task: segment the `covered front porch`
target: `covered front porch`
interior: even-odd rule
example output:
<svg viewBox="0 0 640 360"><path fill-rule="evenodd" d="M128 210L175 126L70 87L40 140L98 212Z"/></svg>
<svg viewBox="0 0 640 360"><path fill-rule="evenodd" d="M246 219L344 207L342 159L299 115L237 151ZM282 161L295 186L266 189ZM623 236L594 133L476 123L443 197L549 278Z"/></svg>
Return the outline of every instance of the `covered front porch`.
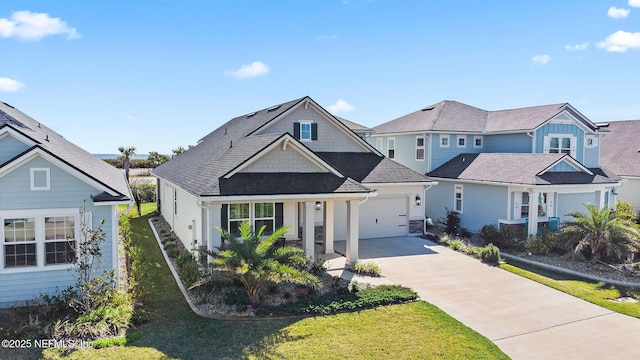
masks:
<svg viewBox="0 0 640 360"><path fill-rule="evenodd" d="M590 203L600 207L613 206L616 202L617 192L615 186L597 186L592 185L586 186L550 186L521 187L510 187L508 193L508 208L507 217L498 221L500 225L517 225L522 224L529 235L541 234L550 231L558 231L563 221L568 219L567 213L574 210L582 210L583 204Z"/></svg>
<svg viewBox="0 0 640 360"><path fill-rule="evenodd" d="M334 250L336 214L335 209L337 205L346 206L346 219L338 219L346 222L346 262L351 265L358 260L359 224L360 203L369 197L376 194L366 194L350 194L341 196L311 195L296 197L290 196L282 197L270 196L262 198L256 197L237 199L239 198L211 201L204 201L200 203L203 213L203 245L213 250L222 245L223 241L219 229L223 229L234 235L238 235L237 230L240 223L246 221L250 222L255 230L265 225L266 234L284 225L289 229L282 242L302 247L307 257L311 263L316 262L318 254L332 254ZM317 226L320 219L321 226Z"/></svg>

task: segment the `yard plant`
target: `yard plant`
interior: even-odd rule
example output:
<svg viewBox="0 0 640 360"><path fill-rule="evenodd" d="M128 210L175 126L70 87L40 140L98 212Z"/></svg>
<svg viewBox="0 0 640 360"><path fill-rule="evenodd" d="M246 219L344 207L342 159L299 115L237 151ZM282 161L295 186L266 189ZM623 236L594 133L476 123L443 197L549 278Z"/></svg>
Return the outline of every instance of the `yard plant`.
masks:
<svg viewBox="0 0 640 360"><path fill-rule="evenodd" d="M592 204L583 204L587 209L587 213L575 210L569 214L573 219L564 222L560 236L567 249L590 256L597 260L608 261L619 261L624 259L629 252L634 252L640 249L639 233L632 220L627 217L619 216L609 207L599 207Z"/></svg>
<svg viewBox="0 0 640 360"><path fill-rule="evenodd" d="M302 249L291 246L275 246L278 239L284 236L289 228L285 227L278 228L271 235L263 236L266 226L262 226L257 232L253 231L250 223L245 221L239 226L240 238L236 238L226 231L218 228L229 247L218 253L207 251L209 255L214 256L213 265L220 270L227 271L242 283L245 288L251 304L256 304L259 300L260 292L265 284L269 282L279 283L286 281L306 285L312 288L316 288L320 286L318 278L305 269L308 262Z"/></svg>

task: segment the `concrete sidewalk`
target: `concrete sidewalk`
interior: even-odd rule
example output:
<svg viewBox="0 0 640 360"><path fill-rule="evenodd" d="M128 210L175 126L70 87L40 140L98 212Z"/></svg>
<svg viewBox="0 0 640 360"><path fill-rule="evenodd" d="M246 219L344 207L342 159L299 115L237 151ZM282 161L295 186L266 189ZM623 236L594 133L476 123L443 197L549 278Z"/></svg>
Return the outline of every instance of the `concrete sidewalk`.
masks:
<svg viewBox="0 0 640 360"><path fill-rule="evenodd" d="M513 359L588 359L637 358L640 354L640 320L608 310L489 265L421 238L411 237L360 240L360 259L377 263L381 266L385 281L402 284L414 289L422 299L437 306L466 325L490 339ZM335 247L338 252L344 251L345 242L336 242Z"/></svg>

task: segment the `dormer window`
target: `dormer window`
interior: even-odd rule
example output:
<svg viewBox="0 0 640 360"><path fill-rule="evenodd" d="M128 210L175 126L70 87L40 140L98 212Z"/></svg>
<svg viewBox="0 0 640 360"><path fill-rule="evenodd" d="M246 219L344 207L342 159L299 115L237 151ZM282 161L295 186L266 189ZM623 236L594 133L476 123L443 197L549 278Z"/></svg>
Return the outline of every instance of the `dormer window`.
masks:
<svg viewBox="0 0 640 360"><path fill-rule="evenodd" d="M305 141L310 141L318 139L317 132L317 124L310 121L302 121L294 123L294 137L300 140Z"/></svg>

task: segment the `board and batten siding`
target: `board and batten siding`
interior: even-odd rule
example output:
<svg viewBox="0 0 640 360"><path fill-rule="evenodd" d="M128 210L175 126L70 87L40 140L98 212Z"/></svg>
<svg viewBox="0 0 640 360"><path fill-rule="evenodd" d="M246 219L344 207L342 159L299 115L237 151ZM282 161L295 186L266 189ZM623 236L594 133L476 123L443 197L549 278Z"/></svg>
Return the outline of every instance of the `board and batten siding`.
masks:
<svg viewBox="0 0 640 360"><path fill-rule="evenodd" d="M545 137L551 134L556 135L565 135L569 137L576 137L576 154L575 159L582 163L583 163L584 155L584 143L585 133L581 128L574 124L568 124L548 123L536 130L536 153L544 153L545 142Z"/></svg>
<svg viewBox="0 0 640 360"><path fill-rule="evenodd" d="M584 158L583 165L589 168L600 167L600 139L596 137L596 143L591 147L587 147L585 144L584 151Z"/></svg>
<svg viewBox="0 0 640 360"><path fill-rule="evenodd" d="M318 124L318 140L310 141L302 141L305 145L315 152L369 152L363 146L357 144L353 137L349 136L346 132L338 128L338 125L330 121L323 115L316 110L313 106L309 106L306 110L304 107L297 108L275 123L259 131L257 134L270 134L275 133L279 134L287 132L293 135L294 133L293 129L294 123L302 121L310 121Z"/></svg>
<svg viewBox="0 0 640 360"><path fill-rule="evenodd" d="M580 172L576 168L572 166L565 161L563 161L555 165L550 169L549 168L548 172Z"/></svg>
<svg viewBox="0 0 640 360"><path fill-rule="evenodd" d="M241 170L241 172L254 173L278 173L282 172L303 173L311 173L328 172L328 170L319 168L292 146L288 146L285 151L282 146L278 146L267 153L253 163Z"/></svg>
<svg viewBox="0 0 640 360"><path fill-rule="evenodd" d="M101 246L104 262L102 270L110 269L113 263L114 257L118 255L113 253L113 206L94 206L90 196L99 195L102 191L95 189L79 179L40 157L36 157L0 178L0 210L4 211L33 209L34 214L46 214L46 210L55 210L61 208L91 212L92 228L100 225L106 236ZM75 284L73 273L64 269L47 270L43 269L31 270L26 267L24 272L0 269L0 307L16 305L23 301L37 298L41 294L51 294ZM50 190L34 191L30 189L30 168L50 168ZM104 223L99 225L103 219Z"/></svg>
<svg viewBox="0 0 640 360"><path fill-rule="evenodd" d="M0 164L4 163L25 151L30 147L19 140L12 136L8 134L4 136L0 135Z"/></svg>

